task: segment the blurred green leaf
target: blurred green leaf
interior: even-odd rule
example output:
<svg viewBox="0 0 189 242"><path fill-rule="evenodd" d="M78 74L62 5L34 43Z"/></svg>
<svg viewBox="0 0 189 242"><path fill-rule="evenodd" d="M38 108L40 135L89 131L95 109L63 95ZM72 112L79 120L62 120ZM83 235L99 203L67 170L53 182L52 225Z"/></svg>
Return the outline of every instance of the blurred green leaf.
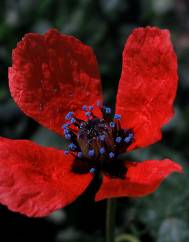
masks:
<svg viewBox="0 0 189 242"><path fill-rule="evenodd" d="M65 147L65 141L63 137L57 135L53 132L45 128L41 127L39 127L39 128L32 137L32 140L37 143L48 147L55 147L63 150Z"/></svg>

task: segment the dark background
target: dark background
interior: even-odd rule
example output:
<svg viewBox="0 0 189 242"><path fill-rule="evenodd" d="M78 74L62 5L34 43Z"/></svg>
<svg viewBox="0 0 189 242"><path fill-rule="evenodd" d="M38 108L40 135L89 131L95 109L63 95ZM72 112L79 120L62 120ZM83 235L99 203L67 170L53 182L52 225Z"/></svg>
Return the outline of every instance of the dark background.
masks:
<svg viewBox="0 0 189 242"><path fill-rule="evenodd" d="M155 25L164 28L168 28L171 32L172 39L178 57L180 82L175 105L176 114L174 118L164 129L162 141L146 149L133 152L131 158L142 160L169 157L183 165L185 170L185 175L174 174L169 177L153 195L139 199L132 199L124 198L118 200L116 224L116 234L125 233L131 234L143 242L189 242L189 201L188 177L189 147L188 143L189 135L189 14L189 0L150 0L146 1L138 0L97 0L93 1L85 0L46 0L42 1L28 0L0 0L0 7L0 135L15 139L26 138L47 146L63 148L63 140L25 116L17 107L11 98L8 88L7 68L11 65L11 53L16 44L25 33L32 32L43 33L54 26L64 33L73 35L94 48L100 67L105 99L110 104L114 104L115 96L121 69L121 56L124 43L133 28L140 26ZM30 218L8 211L6 207L0 205L0 242L36 242L40 241L53 242L85 242L104 241L104 226L106 202L94 203L90 198L90 188L86 193L71 205L44 218L38 219Z"/></svg>

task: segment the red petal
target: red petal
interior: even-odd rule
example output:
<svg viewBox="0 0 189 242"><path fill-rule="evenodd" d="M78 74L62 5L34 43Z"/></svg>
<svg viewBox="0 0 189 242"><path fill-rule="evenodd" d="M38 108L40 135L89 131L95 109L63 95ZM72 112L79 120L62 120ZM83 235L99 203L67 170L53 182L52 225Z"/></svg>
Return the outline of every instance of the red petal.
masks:
<svg viewBox="0 0 189 242"><path fill-rule="evenodd" d="M104 175L102 184L99 190L96 195L96 201L101 200L106 198L119 197L127 196L130 197L138 197L147 195L153 192L158 188L160 184L167 176L173 172L182 172L182 167L178 164L168 159L160 161L156 160L150 160L139 163L128 163L127 161L128 167L128 171L125 180L119 179L112 179Z"/></svg>
<svg viewBox="0 0 189 242"><path fill-rule="evenodd" d="M73 160L72 156L68 154L65 158L64 152L51 148L46 148L25 140L11 140L3 138L0 138L0 203L6 205L10 210L22 213L28 216L34 216L38 217L45 216L55 210L63 207L75 200L87 187L92 178L90 174L81 175L70 172L71 167Z"/></svg>
<svg viewBox="0 0 189 242"><path fill-rule="evenodd" d="M45 35L33 34L26 34L24 38L19 42L16 48L13 52L13 66L9 70L9 83L12 96L20 108L29 116L33 118L46 127L60 134L63 134L61 127L64 122L65 122L64 117L69 111L76 111L81 109L82 105L93 105L97 100L101 100L101 87L99 73L96 59L92 50L90 47L85 45L77 39L71 36L64 35L55 30L49 30Z"/></svg>
<svg viewBox="0 0 189 242"><path fill-rule="evenodd" d="M177 86L177 62L175 53L170 40L170 35L168 30L163 30L153 27L148 27L146 28L139 28L133 31L125 46L123 54L123 63L121 79L120 78L118 93L117 95L116 112L122 114L122 126L124 127L133 128L135 132L135 143L132 148L136 147L143 147L153 143L161 139L161 127L170 120L173 115L173 102L175 97Z"/></svg>

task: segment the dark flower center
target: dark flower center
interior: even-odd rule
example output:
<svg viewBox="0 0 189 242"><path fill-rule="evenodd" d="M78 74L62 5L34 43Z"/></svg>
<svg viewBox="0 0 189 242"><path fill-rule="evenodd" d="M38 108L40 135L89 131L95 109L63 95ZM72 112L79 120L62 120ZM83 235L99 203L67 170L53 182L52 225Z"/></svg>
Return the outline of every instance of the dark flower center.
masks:
<svg viewBox="0 0 189 242"><path fill-rule="evenodd" d="M93 108L91 105L88 109L86 106L83 106L83 110L88 118L88 120L84 121L75 117L73 112L69 112L65 117L69 122L63 125L66 140L69 140L68 150L65 151L66 154L70 153L76 158L73 164L72 171L78 173L85 173L89 172L93 174L100 171L112 177L124 178L126 173L126 169L123 161L121 160L120 155L126 151L133 141L134 137L133 131L129 129L122 129L120 123L121 115L115 114L113 118L111 116L111 109L106 107L100 107L104 117L100 119L93 114Z"/></svg>
<svg viewBox="0 0 189 242"><path fill-rule="evenodd" d="M86 157L94 159L98 159L102 157L106 153L109 151L113 150L113 146L114 146L112 138L112 131L110 127L107 124L104 119L100 119L94 118L84 123L83 123L82 127L78 130L77 140L83 154Z"/></svg>

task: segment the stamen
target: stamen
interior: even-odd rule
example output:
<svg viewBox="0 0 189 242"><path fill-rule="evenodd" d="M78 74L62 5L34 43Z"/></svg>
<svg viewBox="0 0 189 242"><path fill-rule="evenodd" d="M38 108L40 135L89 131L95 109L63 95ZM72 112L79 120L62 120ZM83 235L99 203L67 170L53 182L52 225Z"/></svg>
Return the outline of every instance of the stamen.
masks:
<svg viewBox="0 0 189 242"><path fill-rule="evenodd" d="M85 105L83 105L82 108L83 111L87 111L87 106Z"/></svg>
<svg viewBox="0 0 189 242"><path fill-rule="evenodd" d="M69 129L65 128L67 129L64 129L64 134L66 134L64 135L69 134L70 130L69 132Z"/></svg>
<svg viewBox="0 0 189 242"><path fill-rule="evenodd" d="M66 120L70 120L72 117L74 113L75 112L68 112L68 113L65 117Z"/></svg>
<svg viewBox="0 0 189 242"><path fill-rule="evenodd" d="M129 133L130 138L133 139L134 137L133 133Z"/></svg>
<svg viewBox="0 0 189 242"><path fill-rule="evenodd" d="M70 153L69 152L68 150L64 150L64 154L66 155Z"/></svg>
<svg viewBox="0 0 189 242"><path fill-rule="evenodd" d="M109 153L109 158L114 158L115 154L112 152Z"/></svg>
<svg viewBox="0 0 189 242"><path fill-rule="evenodd" d="M114 122L110 122L110 124L109 124L111 128L114 128L115 127L115 123Z"/></svg>
<svg viewBox="0 0 189 242"><path fill-rule="evenodd" d="M84 123L83 121L80 125L80 128L83 128L85 124Z"/></svg>
<svg viewBox="0 0 189 242"><path fill-rule="evenodd" d="M72 139L71 138L71 135L69 134L65 134L65 138L68 140Z"/></svg>
<svg viewBox="0 0 189 242"><path fill-rule="evenodd" d="M95 153L96 152L92 149L93 150L89 150L88 153L89 157L93 157Z"/></svg>
<svg viewBox="0 0 189 242"><path fill-rule="evenodd" d="M70 122L72 123L72 124L76 122L76 119L75 118L71 118Z"/></svg>
<svg viewBox="0 0 189 242"><path fill-rule="evenodd" d="M123 140L122 139L121 137L116 137L115 141L117 142L115 143L119 143Z"/></svg>
<svg viewBox="0 0 189 242"><path fill-rule="evenodd" d="M121 115L119 114L115 114L114 117L114 119L119 120L121 119Z"/></svg>
<svg viewBox="0 0 189 242"><path fill-rule="evenodd" d="M84 114L88 117L90 117L91 116L91 112L87 112Z"/></svg>
<svg viewBox="0 0 189 242"><path fill-rule="evenodd" d="M68 147L70 148L68 149L74 150L78 147L73 143L70 143Z"/></svg>
<svg viewBox="0 0 189 242"><path fill-rule="evenodd" d="M86 169L85 161L82 165L82 160L85 160L89 165L87 171L93 174L99 171L97 170L102 168L102 172L108 173L111 177L117 177L122 178L126 171L123 168L119 155L126 150L132 142L134 138L134 134L131 129L123 129L120 122L121 114L115 114L112 119L112 109L107 106L103 106L99 100L97 104L103 115L102 119L93 114L94 106L83 105L82 109L87 118L84 120L80 119L72 112L68 113L65 118L70 121L66 121L62 126L64 133L65 138L70 141L67 150L64 151L65 154L70 154L74 156L76 161L81 161L81 162L75 164L79 170ZM93 166L93 162L98 163Z"/></svg>
<svg viewBox="0 0 189 242"><path fill-rule="evenodd" d="M94 174L96 171L96 169L94 168L92 168L88 171L92 174Z"/></svg>
<svg viewBox="0 0 189 242"><path fill-rule="evenodd" d="M93 111L94 107L92 106L90 106L89 109L91 111Z"/></svg>
<svg viewBox="0 0 189 242"><path fill-rule="evenodd" d="M105 152L105 149L106 148L102 147L99 149L99 152L102 156Z"/></svg>
<svg viewBox="0 0 189 242"><path fill-rule="evenodd" d="M111 108L107 107L105 109L106 114L111 114Z"/></svg>
<svg viewBox="0 0 189 242"><path fill-rule="evenodd" d="M71 124L67 123L65 124L64 124L60 127L63 129L65 129Z"/></svg>
<svg viewBox="0 0 189 242"><path fill-rule="evenodd" d="M123 140L127 143L131 142L134 136L132 133L128 133L130 134Z"/></svg>
<svg viewBox="0 0 189 242"><path fill-rule="evenodd" d="M100 141L104 141L105 139L105 135L99 135L99 137Z"/></svg>
<svg viewBox="0 0 189 242"><path fill-rule="evenodd" d="M78 158L82 158L83 157L83 153L82 152L78 152L77 156Z"/></svg>

